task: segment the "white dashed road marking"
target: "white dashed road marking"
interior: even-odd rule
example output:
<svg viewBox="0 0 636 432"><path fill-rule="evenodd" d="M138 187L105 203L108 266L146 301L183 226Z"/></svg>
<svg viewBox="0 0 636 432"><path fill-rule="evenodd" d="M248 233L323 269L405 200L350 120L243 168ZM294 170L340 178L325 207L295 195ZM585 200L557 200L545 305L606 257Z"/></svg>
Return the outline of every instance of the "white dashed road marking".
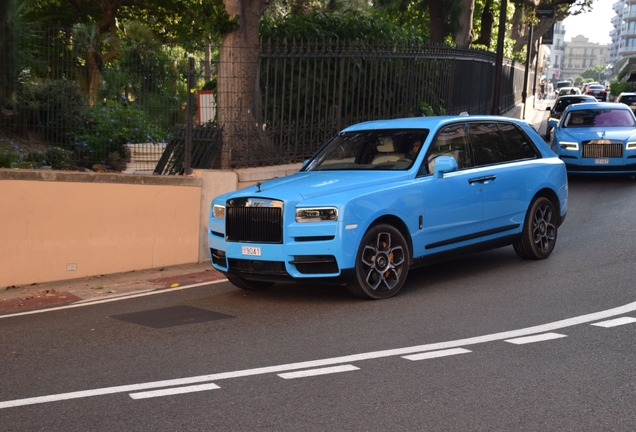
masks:
<svg viewBox="0 0 636 432"><path fill-rule="evenodd" d="M234 378L283 372L334 365L359 362L365 360L375 359L448 349L539 334L626 314L636 310L636 301L616 308L526 328L463 339L372 352L361 353L317 360L306 361L281 365L264 367L175 379L95 389L5 401L0 403L0 409L21 406L119 393L127 393L144 390L216 381Z"/></svg>
<svg viewBox="0 0 636 432"><path fill-rule="evenodd" d="M600 322L591 324L591 325L608 328L632 323L636 322L636 318L630 317L622 317L616 319Z"/></svg>
<svg viewBox="0 0 636 432"><path fill-rule="evenodd" d="M519 345L544 341L556 339L566 337L566 335L555 333L545 333L537 335L505 340L507 342Z"/></svg>
<svg viewBox="0 0 636 432"><path fill-rule="evenodd" d="M341 366L330 367L317 369L305 370L296 372L282 373L277 375L280 377L286 379L290 379L306 377L322 375L360 370L357 366L349 365L343 365Z"/></svg>
<svg viewBox="0 0 636 432"><path fill-rule="evenodd" d="M436 358L461 354L468 353L472 351L462 348L457 348L453 349L443 350L410 355L401 357L408 360L415 361Z"/></svg>
<svg viewBox="0 0 636 432"><path fill-rule="evenodd" d="M135 393L130 393L129 396L133 399L142 399L156 397L173 395L189 393L195 392L206 391L220 388L218 385L211 383L207 384L197 385L194 386L180 387L168 389L151 391Z"/></svg>

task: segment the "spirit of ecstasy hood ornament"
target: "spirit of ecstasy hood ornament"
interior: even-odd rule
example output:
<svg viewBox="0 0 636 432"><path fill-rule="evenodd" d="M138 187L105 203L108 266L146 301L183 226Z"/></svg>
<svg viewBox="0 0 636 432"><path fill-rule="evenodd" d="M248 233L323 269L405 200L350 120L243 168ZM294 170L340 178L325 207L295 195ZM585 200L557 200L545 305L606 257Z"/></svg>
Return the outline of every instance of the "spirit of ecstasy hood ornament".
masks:
<svg viewBox="0 0 636 432"><path fill-rule="evenodd" d="M261 184L261 182L257 182L256 185L257 189L256 192L258 193L262 192L261 187L262 182Z"/></svg>

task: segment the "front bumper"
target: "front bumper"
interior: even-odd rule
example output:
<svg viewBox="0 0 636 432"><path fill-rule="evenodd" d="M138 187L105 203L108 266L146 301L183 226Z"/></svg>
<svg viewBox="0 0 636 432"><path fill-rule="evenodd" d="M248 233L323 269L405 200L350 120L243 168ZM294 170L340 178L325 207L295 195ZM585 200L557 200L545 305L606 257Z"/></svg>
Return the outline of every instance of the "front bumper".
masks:
<svg viewBox="0 0 636 432"><path fill-rule="evenodd" d="M606 174L636 174L636 156L631 156L624 158L614 158L604 159L605 163L598 163L595 159L589 158L579 158L574 156L560 155L560 159L565 163L568 173L591 174L605 173Z"/></svg>
<svg viewBox="0 0 636 432"><path fill-rule="evenodd" d="M208 241L210 249L210 257L214 268L224 273L231 273L248 279L281 281L299 279L307 280L314 279L329 279L336 280L349 277L355 262L355 256L359 242L356 229L345 229L340 222L329 223L305 224L301 227L294 223L286 228L282 243L226 242L222 227L217 226L208 231ZM244 245L259 250L260 256L246 255L243 249ZM211 219L210 226L214 223Z"/></svg>

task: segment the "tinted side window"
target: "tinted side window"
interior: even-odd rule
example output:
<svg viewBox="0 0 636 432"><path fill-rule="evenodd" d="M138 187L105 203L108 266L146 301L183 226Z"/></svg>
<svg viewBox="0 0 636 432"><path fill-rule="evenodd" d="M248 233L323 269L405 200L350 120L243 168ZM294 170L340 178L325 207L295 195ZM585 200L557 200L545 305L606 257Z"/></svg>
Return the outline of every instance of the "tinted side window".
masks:
<svg viewBox="0 0 636 432"><path fill-rule="evenodd" d="M499 128L508 149L508 160L516 160L536 158L540 156L540 155L529 138L518 129L515 125L508 123L499 123Z"/></svg>
<svg viewBox="0 0 636 432"><path fill-rule="evenodd" d="M477 166L487 165L505 162L509 160L506 144L500 134L496 123L471 123L469 126L470 134L477 160Z"/></svg>
<svg viewBox="0 0 636 432"><path fill-rule="evenodd" d="M467 168L471 166L471 161L468 144L467 144L465 124L462 123L448 126L442 129L437 136L431 146L423 165L420 170L420 175L425 172L429 174L433 173L435 160L437 156L448 156L452 157L457 161L458 169Z"/></svg>

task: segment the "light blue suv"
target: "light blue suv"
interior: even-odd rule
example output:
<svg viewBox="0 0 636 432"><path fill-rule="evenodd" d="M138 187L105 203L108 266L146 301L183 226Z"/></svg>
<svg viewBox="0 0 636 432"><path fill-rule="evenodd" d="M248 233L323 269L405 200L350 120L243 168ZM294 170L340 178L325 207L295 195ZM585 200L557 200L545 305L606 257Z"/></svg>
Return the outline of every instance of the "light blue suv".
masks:
<svg viewBox="0 0 636 432"><path fill-rule="evenodd" d="M401 289L411 268L454 256L464 252L512 245L519 256L528 259L546 259L555 247L558 228L566 217L568 189L565 166L530 125L521 120L491 116L444 116L366 122L348 127L328 142L294 175L261 183L217 197L211 204L208 235L212 264L236 286L250 290L264 289L279 281L317 280L328 283L345 283L351 293L362 298L381 299L391 297Z"/></svg>

